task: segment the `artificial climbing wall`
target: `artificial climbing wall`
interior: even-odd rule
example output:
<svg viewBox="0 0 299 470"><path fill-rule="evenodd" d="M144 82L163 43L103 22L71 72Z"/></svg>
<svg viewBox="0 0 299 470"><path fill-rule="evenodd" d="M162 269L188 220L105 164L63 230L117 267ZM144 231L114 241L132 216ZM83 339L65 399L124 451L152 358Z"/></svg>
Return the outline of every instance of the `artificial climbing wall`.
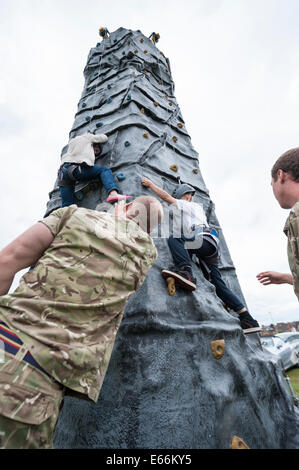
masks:
<svg viewBox="0 0 299 470"><path fill-rule="evenodd" d="M213 287L203 276L201 271L194 265L199 287L193 294L178 290L174 297L169 297L160 269L171 266L172 262L166 239L156 236L155 241L160 256L142 287L128 302L116 340L108 371L97 404L80 401L72 397L67 397L59 420L55 442L56 448L229 448L236 437L243 439L247 446L256 448L293 447L298 441L298 433L293 431L298 425L297 413L279 367L273 363L262 349L258 337L246 338L234 313L229 314L224 308ZM140 184L144 175L171 194L180 183L189 183L196 189L195 200L204 206L210 224L219 231L222 275L232 290L243 299L232 261L215 213L214 208L200 171L198 155L193 146L174 93L174 86L169 61L158 48L156 43L139 32L120 28L97 44L90 52L85 70L85 84L71 132L70 139L85 132L104 133L110 138L96 164L111 168L122 192L136 196L152 193ZM76 201L79 206L105 210L105 190L99 182L76 185ZM61 206L56 182L47 205L47 214ZM164 204L166 214L168 207Z"/></svg>

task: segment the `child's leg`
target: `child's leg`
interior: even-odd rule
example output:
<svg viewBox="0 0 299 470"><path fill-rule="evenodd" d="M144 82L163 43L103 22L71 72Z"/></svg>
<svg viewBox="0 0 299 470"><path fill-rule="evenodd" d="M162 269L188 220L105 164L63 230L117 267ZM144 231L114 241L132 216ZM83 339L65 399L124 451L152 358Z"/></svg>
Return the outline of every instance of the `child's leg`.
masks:
<svg viewBox="0 0 299 470"><path fill-rule="evenodd" d="M89 181L95 179L101 179L102 183L103 184L108 195L113 191L116 191L116 193L119 193L119 188L115 181L111 170L108 168L95 165L91 167L81 165L81 173L78 168L74 172L74 177L79 181Z"/></svg>

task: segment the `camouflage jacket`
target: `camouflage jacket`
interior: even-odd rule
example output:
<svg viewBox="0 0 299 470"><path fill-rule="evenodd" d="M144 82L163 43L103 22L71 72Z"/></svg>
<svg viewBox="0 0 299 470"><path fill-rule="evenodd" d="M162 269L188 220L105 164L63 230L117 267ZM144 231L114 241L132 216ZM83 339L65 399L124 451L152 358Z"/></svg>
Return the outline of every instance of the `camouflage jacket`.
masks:
<svg viewBox="0 0 299 470"><path fill-rule="evenodd" d="M293 276L294 288L295 293L299 301L299 201L298 201L293 207L285 224L284 231L288 238L288 258L291 271Z"/></svg>
<svg viewBox="0 0 299 470"><path fill-rule="evenodd" d="M70 389L88 396L92 401L97 401L100 390L108 365L117 331L128 299L141 285L145 279L147 273L157 258L157 251L151 237L132 221L114 216L110 213L98 212L73 205L55 211L40 222L44 223L51 231L54 236L54 240L34 267L21 278L19 286L13 293L0 297L0 319L8 324L24 343L33 346L32 354L38 363L59 382Z"/></svg>

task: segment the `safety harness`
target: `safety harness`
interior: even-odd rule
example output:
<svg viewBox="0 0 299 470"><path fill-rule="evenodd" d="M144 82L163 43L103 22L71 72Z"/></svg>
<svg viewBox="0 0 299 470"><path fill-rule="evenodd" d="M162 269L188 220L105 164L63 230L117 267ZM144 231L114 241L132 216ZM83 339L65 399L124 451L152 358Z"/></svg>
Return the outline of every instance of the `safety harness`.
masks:
<svg viewBox="0 0 299 470"><path fill-rule="evenodd" d="M69 163L63 163L58 170L58 185L61 186L73 186L76 180L74 176L74 170L78 168L80 174L81 172L81 164Z"/></svg>

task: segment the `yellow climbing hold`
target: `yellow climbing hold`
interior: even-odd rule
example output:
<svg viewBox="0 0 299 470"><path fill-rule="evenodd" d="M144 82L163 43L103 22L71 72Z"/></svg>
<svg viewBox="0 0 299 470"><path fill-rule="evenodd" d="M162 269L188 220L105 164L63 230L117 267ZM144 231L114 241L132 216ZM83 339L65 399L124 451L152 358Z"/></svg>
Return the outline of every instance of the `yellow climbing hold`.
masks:
<svg viewBox="0 0 299 470"><path fill-rule="evenodd" d="M193 173L196 174L198 174L198 169L194 168L196 169L193 169Z"/></svg>
<svg viewBox="0 0 299 470"><path fill-rule="evenodd" d="M223 302L222 303L223 307L225 308L228 313L232 310Z"/></svg>
<svg viewBox="0 0 299 470"><path fill-rule="evenodd" d="M140 42L143 43L144 41L143 37L142 39L141 37Z"/></svg>
<svg viewBox="0 0 299 470"><path fill-rule="evenodd" d="M140 112L143 114L145 114L145 109L143 108L141 108Z"/></svg>
<svg viewBox="0 0 299 470"><path fill-rule="evenodd" d="M158 80L158 84L162 85L162 81L160 80Z"/></svg>
<svg viewBox="0 0 299 470"><path fill-rule="evenodd" d="M177 172L178 170L178 169L177 165L171 165L170 168L172 171Z"/></svg>
<svg viewBox="0 0 299 470"><path fill-rule="evenodd" d="M148 51L146 50L144 50L144 54L147 54Z"/></svg>
<svg viewBox="0 0 299 470"><path fill-rule="evenodd" d="M241 438L237 436L234 436L232 440L231 448L234 449L249 449L249 448Z"/></svg>
<svg viewBox="0 0 299 470"><path fill-rule="evenodd" d="M156 102L154 102L154 106L157 107L158 107L158 103Z"/></svg>
<svg viewBox="0 0 299 470"><path fill-rule="evenodd" d="M149 138L149 134L148 133L144 133L143 136L144 138L148 139Z"/></svg>
<svg viewBox="0 0 299 470"><path fill-rule="evenodd" d="M134 53L137 54L138 52L138 50L135 50Z"/></svg>
<svg viewBox="0 0 299 470"><path fill-rule="evenodd" d="M169 105L172 106L173 104L173 102L171 101L169 101Z"/></svg>
<svg viewBox="0 0 299 470"><path fill-rule="evenodd" d="M175 136L173 136L172 140L175 142L179 141L177 140L179 139Z"/></svg>
<svg viewBox="0 0 299 470"><path fill-rule="evenodd" d="M170 296L174 296L176 292L175 282L174 278L170 277L166 279L168 287L168 292Z"/></svg>
<svg viewBox="0 0 299 470"><path fill-rule="evenodd" d="M179 123L177 124L178 128L181 128L179 129L183 128L183 124L182 123Z"/></svg>
<svg viewBox="0 0 299 470"><path fill-rule="evenodd" d="M223 355L225 351L225 341L223 340L215 340L217 341L212 341L211 340L210 345L213 355L216 359L220 359Z"/></svg>

